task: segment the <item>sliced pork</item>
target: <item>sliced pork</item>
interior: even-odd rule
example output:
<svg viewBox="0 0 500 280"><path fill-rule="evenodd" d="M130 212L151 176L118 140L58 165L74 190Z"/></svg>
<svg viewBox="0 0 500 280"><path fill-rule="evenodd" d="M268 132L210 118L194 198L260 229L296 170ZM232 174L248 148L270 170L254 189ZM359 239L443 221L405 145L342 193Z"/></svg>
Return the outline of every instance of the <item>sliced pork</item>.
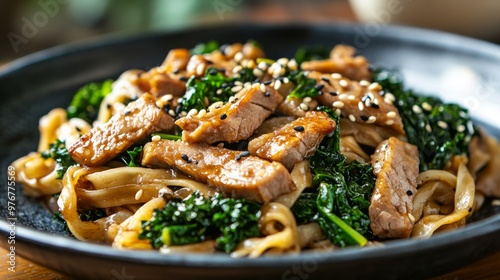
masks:
<svg viewBox="0 0 500 280"><path fill-rule="evenodd" d="M311 156L316 150L323 137L333 132L337 124L326 114L327 113L315 111L306 113L304 117L299 118L277 130L254 139L248 143L248 149L250 154L272 161L276 161L280 162L290 170L294 167L295 164Z"/></svg>
<svg viewBox="0 0 500 280"><path fill-rule="evenodd" d="M224 104L213 104L207 113L202 115L201 114L189 115L177 120L176 124L183 129L182 136L182 140L191 143L198 142L213 143L221 141L234 142L248 138L262 123L265 119L273 113L277 105L283 101L283 97L275 90L271 87L266 87L266 91L262 91L259 86L244 88L236 94L234 99Z"/></svg>
<svg viewBox="0 0 500 280"><path fill-rule="evenodd" d="M266 203L279 196L296 189L290 174L282 164L275 162L271 162L252 156L247 152L235 151L208 145L204 143L196 143L192 144L182 141L161 140L157 142L150 142L144 146L142 164L149 167L158 168L173 167L199 181L204 182L231 197L239 197Z"/></svg>
<svg viewBox="0 0 500 280"><path fill-rule="evenodd" d="M374 235L380 238L406 238L410 236L414 223L414 217L411 215L413 206L413 199L416 192L417 180L419 169L418 151L416 146L392 137L380 143L372 157L373 171L377 178L374 190L371 199L371 204L369 207L370 225Z"/></svg>
<svg viewBox="0 0 500 280"><path fill-rule="evenodd" d="M109 121L99 126L93 128L85 134L73 145L68 150L73 159L80 164L88 166L99 166L104 164L111 160L134 144L142 140L153 132L168 131L174 127L174 123L172 118L162 110L156 106L156 99L150 94L143 94L139 99L128 104L124 110L119 114L114 115Z"/></svg>

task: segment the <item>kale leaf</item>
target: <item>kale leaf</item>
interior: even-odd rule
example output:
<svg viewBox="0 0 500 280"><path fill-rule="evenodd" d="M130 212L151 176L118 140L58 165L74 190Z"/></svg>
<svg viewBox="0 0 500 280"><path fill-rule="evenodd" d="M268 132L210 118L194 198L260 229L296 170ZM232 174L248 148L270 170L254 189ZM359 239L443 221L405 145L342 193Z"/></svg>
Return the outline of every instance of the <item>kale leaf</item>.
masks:
<svg viewBox="0 0 500 280"><path fill-rule="evenodd" d="M67 108L67 119L76 118L80 118L90 123L91 123L97 119L99 108L101 103L105 96L111 92L113 80L107 80L102 83L91 83L86 85L79 89L77 93L74 95L72 100Z"/></svg>
<svg viewBox="0 0 500 280"><path fill-rule="evenodd" d="M202 43L198 44L192 49L190 51L191 55L203 54L210 53L213 51L218 49L219 48L219 44L217 41L213 40L211 40L206 43Z"/></svg>
<svg viewBox="0 0 500 280"><path fill-rule="evenodd" d="M294 70L296 71L290 71L287 76L289 80L293 82L296 85L292 92L289 94L287 98L302 98L309 97L313 98L319 95L320 91L316 88L317 84L316 80L307 77L304 71Z"/></svg>
<svg viewBox="0 0 500 280"><path fill-rule="evenodd" d="M261 214L260 209L260 205L254 202L243 199L225 198L219 194L210 198L206 198L197 191L183 200L174 199L169 201L164 208L155 210L151 219L147 221L143 221L142 228L139 238L144 239L149 239L154 248L158 248L164 245L182 245L200 242L215 237L216 247L219 251L230 252L236 247L238 243L247 238L261 235L260 234L258 223Z"/></svg>
<svg viewBox="0 0 500 280"><path fill-rule="evenodd" d="M130 148L119 156L119 158L123 163L129 167L136 167L141 166L140 162L139 161L139 157L143 149L143 146L136 146Z"/></svg>
<svg viewBox="0 0 500 280"><path fill-rule="evenodd" d="M58 175L57 179L62 179L68 168L73 165L77 164L72 158L67 149L65 142L59 139L58 138L55 142L49 145L49 150L44 151L41 155L43 159L53 158L56 162L56 171Z"/></svg>
<svg viewBox="0 0 500 280"><path fill-rule="evenodd" d="M317 46L313 47L302 47L297 50L294 56L296 62L300 65L303 61L320 60L325 59L329 57L330 51L326 48L323 46Z"/></svg>
<svg viewBox="0 0 500 280"><path fill-rule="evenodd" d="M463 108L456 104L445 103L437 97L423 96L415 94L413 91L404 89L402 77L397 73L382 69L377 69L373 75L373 80L383 86L384 91L392 93L396 99L395 105L400 113L408 141L418 147L420 166L420 171L425 171L431 169L442 169L453 155L468 154L468 146L473 136L477 131L474 126L467 109Z"/></svg>

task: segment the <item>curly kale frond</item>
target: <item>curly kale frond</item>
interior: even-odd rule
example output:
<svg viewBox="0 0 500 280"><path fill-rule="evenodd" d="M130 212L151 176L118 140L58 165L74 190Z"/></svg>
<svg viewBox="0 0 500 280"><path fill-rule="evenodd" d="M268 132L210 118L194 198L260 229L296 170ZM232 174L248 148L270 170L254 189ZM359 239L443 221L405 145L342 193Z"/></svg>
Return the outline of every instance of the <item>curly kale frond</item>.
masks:
<svg viewBox="0 0 500 280"><path fill-rule="evenodd" d="M97 119L99 108L101 103L106 95L110 93L112 89L113 80L107 80L102 83L91 83L86 85L79 89L77 93L74 95L72 100L67 108L67 119L76 118L80 118L90 123L91 123Z"/></svg>
<svg viewBox="0 0 500 280"><path fill-rule="evenodd" d="M164 208L155 210L151 219L147 221L143 221L141 232L138 238L145 239L149 239L154 248L158 248L164 245L182 245L200 242L215 237L216 247L219 251L230 252L234 250L238 243L250 237L260 236L260 232L258 222L261 214L260 209L260 205L254 202L243 199L225 198L219 194L213 197L206 198L197 191L183 200L170 200Z"/></svg>
<svg viewBox="0 0 500 280"><path fill-rule="evenodd" d="M49 150L44 151L41 155L43 159L53 158L56 162L56 171L58 175L56 179L61 179L64 175L69 167L77 164L72 158L68 151L66 146L65 141L58 139L55 142L49 145Z"/></svg>

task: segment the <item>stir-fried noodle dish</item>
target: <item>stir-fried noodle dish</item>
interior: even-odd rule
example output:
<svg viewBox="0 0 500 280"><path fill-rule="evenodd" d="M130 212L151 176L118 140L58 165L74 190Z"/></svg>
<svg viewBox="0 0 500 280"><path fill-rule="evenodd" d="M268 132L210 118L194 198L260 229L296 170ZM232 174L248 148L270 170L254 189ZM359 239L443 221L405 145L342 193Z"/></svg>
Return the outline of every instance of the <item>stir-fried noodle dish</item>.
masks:
<svg viewBox="0 0 500 280"><path fill-rule="evenodd" d="M383 246L383 241L407 238L427 238L436 233L463 227L488 197L500 197L500 144L473 122L466 108L444 102L437 97L420 95L405 87L399 73L371 65L350 46L338 45L331 48L300 48L293 58L268 58L256 41L223 45L212 41L187 49L172 49L160 66L147 70L128 70L115 80L98 81L84 86L76 93L67 108L54 108L39 120L40 139L38 150L15 161L17 181L23 183L25 195L41 198L54 213L54 219L65 227L69 234L82 241L109 244L116 249L158 250L163 253L198 252L225 252L234 257L257 257L264 254L297 253L307 250L334 250L347 247Z"/></svg>

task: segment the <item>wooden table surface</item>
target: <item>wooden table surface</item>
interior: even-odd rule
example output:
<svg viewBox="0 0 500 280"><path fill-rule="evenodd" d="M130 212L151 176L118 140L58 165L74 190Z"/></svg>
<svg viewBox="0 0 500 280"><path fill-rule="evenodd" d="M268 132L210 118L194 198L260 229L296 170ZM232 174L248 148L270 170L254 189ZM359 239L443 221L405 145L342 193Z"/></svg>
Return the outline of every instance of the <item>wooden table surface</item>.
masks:
<svg viewBox="0 0 500 280"><path fill-rule="evenodd" d="M0 279L5 280L9 279L14 280L31 280L69 280L73 278L39 265L19 256L16 257L16 272L12 272L8 270L7 258L6 254L9 253L5 249L0 247ZM482 279L500 279L500 252L478 261L472 264L450 273L434 278L432 280L443 280Z"/></svg>

